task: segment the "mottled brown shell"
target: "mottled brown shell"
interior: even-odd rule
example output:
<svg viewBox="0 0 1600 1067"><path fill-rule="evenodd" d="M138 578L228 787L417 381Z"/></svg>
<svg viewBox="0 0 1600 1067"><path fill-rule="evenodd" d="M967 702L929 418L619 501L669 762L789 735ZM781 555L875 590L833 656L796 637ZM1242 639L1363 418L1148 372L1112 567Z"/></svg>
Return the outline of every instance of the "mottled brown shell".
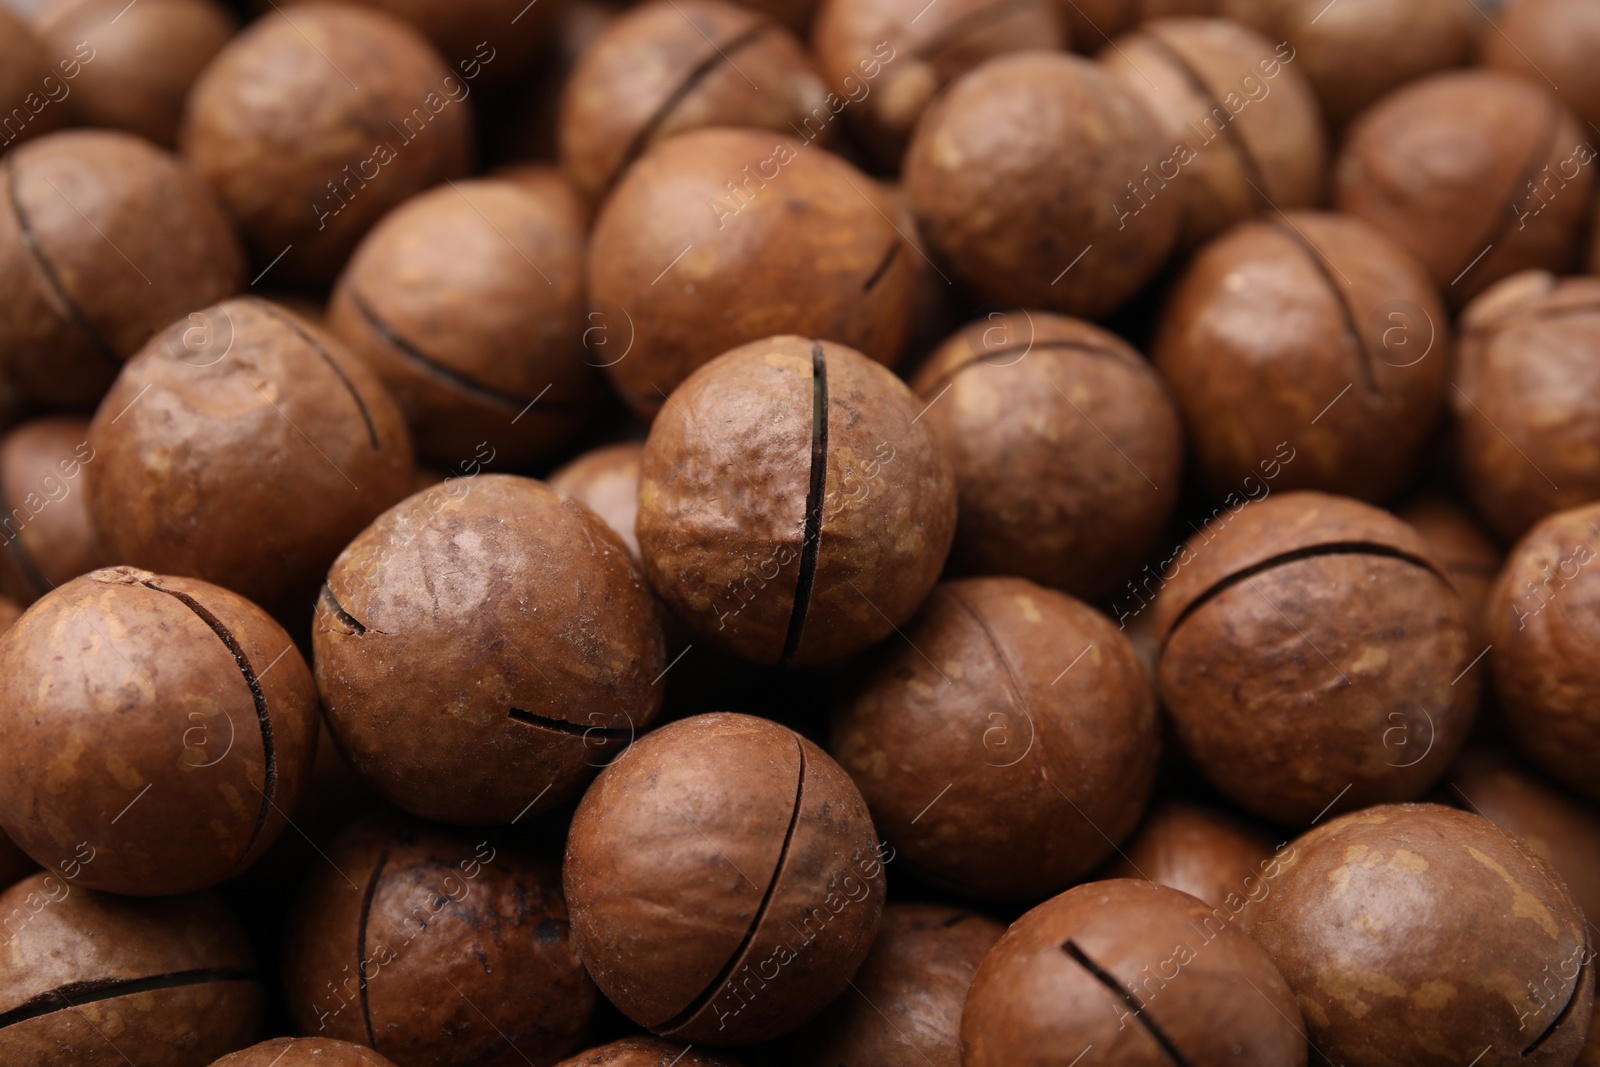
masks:
<svg viewBox="0 0 1600 1067"><path fill-rule="evenodd" d="M314 866L292 917L283 971L289 1007L299 1030L371 1047L400 1065L431 1064L440 1067L500 1067L551 1062L577 1048L598 999L570 937L567 907L555 865L518 854L474 832L444 833L410 821L380 815L351 825L327 850L328 863Z"/></svg>
<svg viewBox="0 0 1600 1067"><path fill-rule="evenodd" d="M5 919L5 951L0 952L0 1059L9 1067L123 1067L201 1067L256 1038L261 1022L263 991L242 929L217 898L209 894L136 900L93 891L57 873L41 873L19 882L0 895L0 913ZM86 873L105 858L103 853L81 868Z"/></svg>
<svg viewBox="0 0 1600 1067"><path fill-rule="evenodd" d="M1291 61L1293 50L1228 19L1187 17L1149 20L1103 48L1096 58L1148 107L1160 128L1161 162L1130 177L1137 190L1118 197L1123 210L1139 210L1147 197L1178 196L1184 201L1179 247L1190 250L1230 226L1263 210L1312 208L1320 204L1327 167L1326 135L1311 87Z"/></svg>
<svg viewBox="0 0 1600 1067"><path fill-rule="evenodd" d="M277 1037L229 1054L215 1061L210 1067L396 1067L391 1061L368 1048L347 1042L317 1037Z"/></svg>
<svg viewBox="0 0 1600 1067"><path fill-rule="evenodd" d="M884 873L867 807L843 770L822 750L781 725L744 715L709 714L678 721L649 735L603 773L578 807L568 839L564 875L578 951L601 990L634 1021L666 1037L702 1044L738 1044L774 1038L806 1021L843 991L870 948L883 903Z"/></svg>
<svg viewBox="0 0 1600 1067"><path fill-rule="evenodd" d="M258 269L270 268L275 283L318 285L332 280L364 233L390 209L426 187L466 174L470 160L472 132L469 86L453 74L421 34L393 16L369 8L315 3L299 7L293 15L259 19L228 43L193 85L179 135L182 154L213 188L241 230Z"/></svg>
<svg viewBox="0 0 1600 1067"><path fill-rule="evenodd" d="M910 329L916 253L895 226L896 201L881 186L834 155L786 136L753 130L706 129L674 137L652 148L628 171L602 207L591 235L588 292L613 335L617 353L595 356L631 407L652 414L691 372L727 349L776 334L801 334L845 344L890 367L899 359Z"/></svg>
<svg viewBox="0 0 1600 1067"><path fill-rule="evenodd" d="M641 558L635 529L643 448L641 442L622 442L597 448L576 457L548 477L549 487L587 506L621 538L635 562Z"/></svg>
<svg viewBox="0 0 1600 1067"><path fill-rule="evenodd" d="M1180 195L1156 196L1135 216L1118 207L1127 183L1165 154L1155 119L1137 98L1101 66L1070 55L1030 51L993 58L957 79L920 118L904 161L905 189L922 233L945 269L982 299L1096 318L1115 309L1154 276L1174 248L1184 207Z"/></svg>
<svg viewBox="0 0 1600 1067"><path fill-rule="evenodd" d="M1443 410L1449 374L1450 320L1423 268L1396 244L1357 219L1329 213L1295 212L1241 224L1203 248L1186 269L1164 312L1151 355L1182 412L1199 473L1212 497L1261 493L1265 471L1277 469L1269 489L1306 488L1382 501L1411 482L1423 446Z"/></svg>
<svg viewBox="0 0 1600 1067"><path fill-rule="evenodd" d="M1256 886L1273 852L1270 842L1259 833L1218 812L1183 802L1171 802L1153 811L1104 871L1107 878L1142 878L1189 894L1211 905L1236 911Z"/></svg>
<svg viewBox="0 0 1600 1067"><path fill-rule="evenodd" d="M1533 527L1512 550L1490 594L1485 611L1491 678L1503 713L1519 746L1542 770L1592 798L1600 798L1600 657L1597 653L1600 618L1600 504L1591 504L1552 514Z"/></svg>
<svg viewBox="0 0 1600 1067"><path fill-rule="evenodd" d="M1451 397L1457 418L1458 450L1466 486L1476 508L1505 539L1517 538L1541 517L1600 497L1600 294L1600 278L1580 277L1561 279L1541 270L1512 275L1482 294L1463 313L1456 386Z"/></svg>
<svg viewBox="0 0 1600 1067"><path fill-rule="evenodd" d="M244 284L244 257L229 222L206 187L174 157L125 132L65 131L8 152L0 162L0 186L6 191L0 213L0 288L7 296L0 308L0 375L27 399L53 406L90 406L99 400L123 363L164 326L183 315L229 296Z"/></svg>
<svg viewBox="0 0 1600 1067"><path fill-rule="evenodd" d="M1353 124L1334 170L1338 208L1367 221L1416 257L1427 269L1452 306L1459 307L1499 279L1524 269L1564 270L1575 257L1594 184L1594 152L1587 132L1562 103L1538 84L1497 71L1475 70L1434 74L1393 92Z"/></svg>
<svg viewBox="0 0 1600 1067"><path fill-rule="evenodd" d="M414 459L402 414L374 374L338 340L275 304L244 297L208 308L158 334L124 369L96 413L87 437L97 459L86 467L92 514L107 557L162 572L193 575L235 589L299 623L333 557L361 528L408 491Z"/></svg>
<svg viewBox="0 0 1600 1067"><path fill-rule="evenodd" d="M1346 498L1300 491L1216 511L1176 557L1153 606L1161 647L1158 669L1160 692L1181 743L1205 776L1246 809L1279 822L1307 824L1321 813L1419 797L1443 774L1464 741L1476 711L1479 676L1468 671L1475 657L1459 597L1418 532L1390 514Z"/></svg>
<svg viewBox="0 0 1600 1067"><path fill-rule="evenodd" d="M84 467L96 457L87 440L88 420L76 417L46 416L16 426L0 438L0 528L5 550L0 556L0 590L26 605L55 587L103 565L104 559L89 511Z"/></svg>
<svg viewBox="0 0 1600 1067"><path fill-rule="evenodd" d="M856 697L832 721L830 748L860 787L881 831L909 863L964 892L994 897L1032 899L1058 891L1102 862L1139 821L1154 778L1160 741L1152 694L1132 649L1108 619L1077 600L1018 578L988 578L946 583L937 588L906 633L906 644L892 650Z"/></svg>
<svg viewBox="0 0 1600 1067"><path fill-rule="evenodd" d="M962 1067L1064 1067L1079 1055L1082 1063L1122 1067L1167 1067L1172 1064L1236 1064L1240 1067L1304 1067L1308 1054L1294 995L1267 955L1244 932L1197 898L1150 882L1120 879L1083 884L1038 906L1014 923L981 963L967 998L961 1026Z"/></svg>
<svg viewBox="0 0 1600 1067"><path fill-rule="evenodd" d="M1382 1049L1391 1062L1425 1067L1467 1063L1477 1056L1480 1067L1570 1064L1584 1041L1594 992L1592 957L1582 915L1550 868L1518 840L1479 816L1428 803L1378 806L1331 820L1292 842L1277 858L1266 896L1246 908L1241 920L1295 990L1310 1043L1333 1062L1373 1062L1369 1050Z"/></svg>
<svg viewBox="0 0 1600 1067"><path fill-rule="evenodd" d="M1506 7L1496 20L1495 31L1483 35L1482 60L1486 66L1511 73L1546 86L1568 106L1586 127L1583 131L1586 138L1593 124L1600 124L1600 67L1594 63L1595 50L1600 47L1600 9L1585 0L1521 0Z"/></svg>
<svg viewBox="0 0 1600 1067"><path fill-rule="evenodd" d="M577 1055L561 1062L557 1067L740 1067L738 1062L724 1055L714 1055L675 1043L652 1037L632 1037L622 1039Z"/></svg>
<svg viewBox="0 0 1600 1067"><path fill-rule="evenodd" d="M927 407L922 416L948 454L955 470L958 497L957 530L950 563L959 573L1018 575L1092 600L1105 596L1156 548L1174 506L1181 483L1183 438L1177 410L1160 378L1138 352L1111 333L1085 322L1043 312L1007 311L975 321L941 344L910 382Z"/></svg>
<svg viewBox="0 0 1600 1067"><path fill-rule="evenodd" d="M0 724L10 771L0 778L0 823L15 842L48 869L93 850L78 880L84 886L132 895L166 895L212 886L250 866L278 837L300 797L316 749L317 699L305 662L283 629L253 603L209 583L118 567L95 571L46 595L0 638Z"/></svg>
<svg viewBox="0 0 1600 1067"><path fill-rule="evenodd" d="M803 665L838 659L876 643L911 616L936 581L955 531L955 484L948 461L929 428L918 424L919 402L893 374L844 345L780 335L733 349L697 372L673 395L653 426L642 457L637 534L651 584L676 615L698 635L757 663Z"/></svg>
<svg viewBox="0 0 1600 1067"><path fill-rule="evenodd" d="M533 479L483 473L422 491L388 510L354 540L333 565L317 607L313 639L317 682L331 731L362 779L398 805L425 817L463 823L505 823L568 799L656 717L662 689L654 683L666 666L662 633L653 599L622 541L591 512Z"/></svg>
<svg viewBox="0 0 1600 1067"><path fill-rule="evenodd" d="M599 374L586 364L581 339L585 326L583 303L584 229L559 196L546 199L525 188L498 180L462 181L414 197L388 215L366 235L337 282L328 311L328 326L375 370L405 412L420 456L448 465L492 453L499 468L522 466L560 446L582 423L601 384Z"/></svg>

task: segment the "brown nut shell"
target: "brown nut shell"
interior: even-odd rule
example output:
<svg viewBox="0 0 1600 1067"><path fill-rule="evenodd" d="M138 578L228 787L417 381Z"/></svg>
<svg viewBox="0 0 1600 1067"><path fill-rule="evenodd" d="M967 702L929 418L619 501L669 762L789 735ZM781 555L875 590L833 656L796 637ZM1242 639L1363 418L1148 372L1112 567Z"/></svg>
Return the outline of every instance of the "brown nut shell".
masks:
<svg viewBox="0 0 1600 1067"><path fill-rule="evenodd" d="M892 650L852 702L833 717L830 747L861 790L883 835L910 864L960 891L993 897L1034 899L1061 889L1102 863L1138 822L1154 779L1160 740L1152 693L1131 647L1107 618L1077 600L1021 579L988 577L939 585L905 633L907 646Z"/></svg>
<svg viewBox="0 0 1600 1067"><path fill-rule="evenodd" d="M1236 1064L1242 1067L1303 1067L1308 1056L1293 993L1265 954L1238 926L1218 918L1207 904L1185 893L1145 881L1119 879L1083 884L1034 908L1013 924L980 965L967 998L961 1026L962 1067L1068 1067L1077 1056L1080 1067L1166 1067L1170 1064Z"/></svg>
<svg viewBox="0 0 1600 1067"><path fill-rule="evenodd" d="M1425 539L1461 598L1468 624L1472 647L1482 649L1488 644L1484 632L1483 617L1490 590L1504 562L1504 550L1472 515L1452 501L1440 496L1427 495L1416 498L1396 511L1397 516L1411 524Z"/></svg>
<svg viewBox="0 0 1600 1067"><path fill-rule="evenodd" d="M1551 514L1536 525L1514 546L1489 596L1485 612L1490 673L1504 716L1520 748L1542 770L1589 797L1600 798L1600 657L1596 653L1596 636L1600 629L1600 567L1593 566L1600 554L1600 504L1590 504Z"/></svg>
<svg viewBox="0 0 1600 1067"><path fill-rule="evenodd" d="M1428 1067L1467 1063L1476 1056L1481 1067L1570 1064L1584 1042L1595 984L1583 916L1549 867L1516 838L1476 815L1432 804L1383 805L1333 819L1297 839L1279 857L1265 897L1247 907L1240 921L1278 966L1299 1002L1310 1043L1333 1062L1373 1062L1369 1050L1381 1048L1392 1062Z"/></svg>
<svg viewBox="0 0 1600 1067"><path fill-rule="evenodd" d="M640 473L644 445L639 442L623 442L596 448L577 457L552 473L547 480L550 487L588 507L621 538L635 562L641 559L635 527L638 507Z"/></svg>
<svg viewBox="0 0 1600 1067"><path fill-rule="evenodd" d="M1577 255L1581 227L1594 187L1594 152L1581 125L1559 100L1531 82L1499 71L1477 70L1436 74L1402 87L1369 110L1352 126L1335 169L1337 207L1368 222L1419 259L1455 308L1500 279L1524 269L1565 270Z"/></svg>
<svg viewBox="0 0 1600 1067"><path fill-rule="evenodd" d="M919 402L888 370L843 345L780 335L735 348L700 369L674 393L652 428L641 462L638 538L651 584L677 617L703 638L758 663L799 666L839 659L884 638L911 615L932 587L948 552L955 526L955 485L948 461L929 428L918 425Z"/></svg>
<svg viewBox="0 0 1600 1067"><path fill-rule="evenodd" d="M0 287L7 295L0 317L0 375L26 398L52 406L86 406L98 401L122 365L161 328L191 312L233 294L244 282L244 261L237 237L209 190L179 160L137 137L119 131L67 131L29 143L0 159L0 185L7 191L0 215Z"/></svg>
<svg viewBox="0 0 1600 1067"><path fill-rule="evenodd" d="M920 118L903 162L906 194L923 235L945 269L982 299L1094 318L1111 312L1153 277L1176 245L1183 207L1179 196L1157 196L1136 217L1120 218L1116 204L1126 191L1124 185L1166 154L1156 121L1142 102L1101 66L1073 56L1032 51L993 58L957 79Z"/></svg>
<svg viewBox="0 0 1600 1067"><path fill-rule="evenodd" d="M714 1055L675 1043L652 1037L629 1037L592 1049L561 1062L557 1067L740 1067L738 1062L723 1055Z"/></svg>
<svg viewBox="0 0 1600 1067"><path fill-rule="evenodd" d="M1154 551L1175 506L1182 475L1183 438L1177 410L1162 381L1141 355L1112 333L1076 319L1018 309L981 318L945 341L913 377L911 387L928 406L922 415L952 460L958 492L957 530L950 563L957 572L1021 576L1091 600L1105 596Z"/></svg>
<svg viewBox="0 0 1600 1067"><path fill-rule="evenodd" d="M418 195L389 214L366 235L337 282L328 309L328 327L371 366L405 412L420 456L450 465L489 450L501 466L520 466L546 455L579 428L601 383L598 374L586 365L580 340L585 326L583 306L584 229L560 196L550 199L502 180L461 181Z"/></svg>
<svg viewBox="0 0 1600 1067"><path fill-rule="evenodd" d="M844 771L817 746L767 719L717 713L682 719L647 736L602 774L580 804L568 838L564 875L576 944L596 984L635 1022L665 1036L700 1044L746 1043L777 1037L812 1017L844 989L871 947L884 899L883 869L866 805Z"/></svg>
<svg viewBox="0 0 1600 1067"><path fill-rule="evenodd" d="M179 138L182 154L214 190L240 228L258 269L271 268L275 282L314 285L331 281L366 231L390 209L425 188L467 172L471 151L471 108L462 86L426 40L413 27L386 13L362 7L314 3L278 17L262 18L234 37L196 81L189 97Z"/></svg>
<svg viewBox="0 0 1600 1067"><path fill-rule="evenodd" d="M14 841L44 866L55 868L86 844L98 857L83 864L79 885L131 895L166 895L210 886L247 868L273 843L300 797L314 755L318 720L311 675L287 634L263 611L238 595L208 583L120 567L94 571L46 595L0 639L0 714L12 771L0 780L0 823Z"/></svg>
<svg viewBox="0 0 1600 1067"><path fill-rule="evenodd" d="M396 1067L391 1061L368 1048L347 1042L315 1037L279 1037L267 1040L224 1056L213 1063L210 1067Z"/></svg>
<svg viewBox="0 0 1600 1067"><path fill-rule="evenodd" d="M327 848L329 864L317 867L303 888L290 929L283 969L289 1008L300 1030L369 1046L401 1067L496 1067L553 1062L578 1046L598 998L572 943L558 868L469 834L445 833L408 820L380 815L356 822Z"/></svg>
<svg viewBox="0 0 1600 1067"><path fill-rule="evenodd" d="M35 419L12 428L0 441L0 533L5 539L5 552L0 555L0 590L26 605L57 586L105 564L89 510L85 480L79 477L96 456L87 439L89 422L82 418L55 416Z"/></svg>
<svg viewBox="0 0 1600 1067"><path fill-rule="evenodd" d="M1262 474L1282 461L1270 488L1316 489L1379 501L1410 483L1428 436L1443 410L1449 374L1449 318L1423 268L1397 245L1358 219L1330 213L1295 212L1240 224L1202 249L1183 274L1163 314L1152 356L1182 413L1202 481L1214 497L1260 492Z"/></svg>
<svg viewBox="0 0 1600 1067"><path fill-rule="evenodd" d="M127 1067L201 1067L254 1039L261 1023L263 991L242 928L211 893L152 899L130 899L90 890L54 874L40 873L0 893L0 912L8 916L6 951L0 954L0 1059L10 1067Z"/></svg>
<svg viewBox="0 0 1600 1067"><path fill-rule="evenodd" d="M87 438L98 459L87 467L92 514L107 556L166 573L189 574L235 589L298 623L333 557L367 522L407 492L414 463L403 416L375 375L335 338L275 304L243 297L198 312L155 337L124 369L96 413Z"/></svg>
<svg viewBox="0 0 1600 1067"><path fill-rule="evenodd" d="M660 706L662 687L653 684L666 666L663 637L653 598L620 539L589 510L530 478L485 474L419 492L378 517L335 561L318 602L313 636L316 676L330 728L342 751L365 781L396 804L423 817L462 823L508 823L529 811L545 810L574 794L653 720Z"/></svg>
<svg viewBox="0 0 1600 1067"><path fill-rule="evenodd" d="M0 128L0 148L10 148L22 141L51 132L67 122L68 117L64 109L48 98L50 93L60 93L60 76L78 62L70 52L58 58L62 65L59 70L51 65L57 58L47 51L33 29L25 22L21 10L8 5L0 9L0 98L17 110L7 116L13 121Z"/></svg>
<svg viewBox="0 0 1600 1067"><path fill-rule="evenodd" d="M1600 43L1600 8L1583 0L1521 0L1508 6L1496 21L1496 31L1483 35L1482 61L1488 68L1506 71L1550 88L1573 112L1587 128L1600 122L1600 70L1592 60Z"/></svg>
<svg viewBox="0 0 1600 1067"><path fill-rule="evenodd" d="M1213 906L1233 908L1233 900L1245 899L1274 852L1267 838L1217 811L1175 801L1153 811L1104 872L1106 878L1142 878L1185 892Z"/></svg>
<svg viewBox="0 0 1600 1067"><path fill-rule="evenodd" d="M1478 677L1467 673L1474 656L1460 599L1418 532L1386 512L1345 498L1299 491L1216 512L1187 544L1154 604L1161 647L1158 668L1160 692L1182 745L1207 778L1249 811L1284 823L1308 823L1320 813L1421 796L1444 772L1465 740L1476 710Z"/></svg>
<svg viewBox="0 0 1600 1067"><path fill-rule="evenodd" d="M789 137L753 130L705 129L670 138L646 152L617 185L599 212L592 234L588 275L589 298L632 343L625 355L596 358L626 401L639 412L653 414L692 371L727 349L775 334L801 334L849 346L890 367L900 356L910 330L916 254L893 223L897 209L892 195L838 157Z"/></svg>

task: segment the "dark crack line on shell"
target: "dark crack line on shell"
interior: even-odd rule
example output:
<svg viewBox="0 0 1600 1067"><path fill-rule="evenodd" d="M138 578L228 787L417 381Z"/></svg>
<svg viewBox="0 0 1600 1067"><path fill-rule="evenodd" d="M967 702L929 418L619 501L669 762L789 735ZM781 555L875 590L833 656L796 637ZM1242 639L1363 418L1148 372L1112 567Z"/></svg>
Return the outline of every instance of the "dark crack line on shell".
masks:
<svg viewBox="0 0 1600 1067"><path fill-rule="evenodd" d="M351 630L353 634L358 636L373 632L383 633L383 631L370 631L368 627L346 610L333 592L328 584L324 583L321 593L321 599L328 608L346 626Z"/></svg>
<svg viewBox="0 0 1600 1067"><path fill-rule="evenodd" d="M1161 1048L1176 1067L1189 1067L1188 1062L1161 1028L1147 1015L1145 1006L1135 994L1121 983L1116 977L1101 967L1078 946L1075 941L1069 939L1062 946L1063 951L1082 967L1095 979L1129 1007L1134 1018Z"/></svg>
<svg viewBox="0 0 1600 1067"><path fill-rule="evenodd" d="M967 920L973 916L967 913L961 913L948 918L940 924L941 928L949 929Z"/></svg>
<svg viewBox="0 0 1600 1067"><path fill-rule="evenodd" d="M790 664L800 645L813 591L822 535L828 451L828 398L825 354L821 343L813 341L812 348L813 385L813 413L809 479L801 554L791 615L779 664L786 666Z"/></svg>
<svg viewBox="0 0 1600 1067"><path fill-rule="evenodd" d="M1519 1054L1525 1058L1535 1052L1555 1034L1572 1012L1579 999L1584 980L1584 974L1593 959L1586 940L1584 946L1579 970L1575 978L1569 998L1560 1011L1547 1027Z"/></svg>
<svg viewBox="0 0 1600 1067"><path fill-rule="evenodd" d="M1548 132L1517 177L1504 215L1492 223L1483 238L1472 246L1470 254L1479 257L1471 261L1454 276L1455 280L1450 283L1451 288L1467 274L1481 267L1487 256L1488 249L1499 243L1519 218L1516 213L1517 206L1527 204L1527 195L1518 193L1531 183L1555 149L1561 123L1563 104L1551 97L1548 113Z"/></svg>
<svg viewBox="0 0 1600 1067"><path fill-rule="evenodd" d="M718 67L725 62L732 66L732 56L750 45L774 26L772 22L763 19L719 46L710 40L712 51L699 61L664 99L631 140L610 176L611 183L630 167L647 148L656 134L679 105Z"/></svg>
<svg viewBox="0 0 1600 1067"><path fill-rule="evenodd" d="M891 244L883 257L866 281L863 287L863 293L870 293L875 287L887 274L901 251L903 241L897 237Z"/></svg>
<svg viewBox="0 0 1600 1067"><path fill-rule="evenodd" d="M272 812L278 779L272 723L260 680L237 638L220 619L189 595L151 582L144 582L145 587L172 597L180 601L215 633L231 655L250 691L262 739L264 765L263 800L256 822L246 846L231 869L235 870L245 862L260 839Z"/></svg>
<svg viewBox="0 0 1600 1067"><path fill-rule="evenodd" d="M20 528L15 531L6 530L0 521L0 529L6 533L6 547L23 576L33 586L35 597L41 597L56 587L45 578L36 561L23 542ZM0 478L0 501L9 501L3 478Z"/></svg>
<svg viewBox="0 0 1600 1067"><path fill-rule="evenodd" d="M765 918L787 862L803 804L804 788L807 767L804 746L797 735L795 741L799 758L793 809L772 874L757 910L743 938L717 976L685 1009L659 1026L651 1028L656 1033L668 1036L691 1021L713 1001L730 979L749 949Z"/></svg>
<svg viewBox="0 0 1600 1067"><path fill-rule="evenodd" d="M381 317L352 286L347 291L354 305L379 337L404 359L417 366L430 376L439 379L481 401L512 411L521 411L541 398L535 397L531 399L500 392L449 367L403 337ZM575 414L584 410L578 406L550 400L539 408L539 414Z"/></svg>
<svg viewBox="0 0 1600 1067"><path fill-rule="evenodd" d="M389 857L389 852L386 847L381 852L364 890L358 931L357 964L358 993L369 1047L376 1049L376 1039L371 1017L368 977L366 973L368 928L371 911L377 888Z"/></svg>
<svg viewBox="0 0 1600 1067"><path fill-rule="evenodd" d="M1282 220L1274 219L1270 224L1275 226L1297 246L1302 250L1314 270L1320 275L1339 308L1347 339L1356 352L1364 385L1369 392L1379 392L1374 358L1356 321L1354 310L1350 305L1346 296L1348 285L1344 285L1335 277L1330 264L1322 252L1294 227Z"/></svg>
<svg viewBox="0 0 1600 1067"><path fill-rule="evenodd" d="M919 392L924 399L969 370L982 366L1004 369L1020 364L1030 353L1052 351L1075 352L1094 357L1108 359L1153 381L1158 375L1144 358L1135 359L1110 347L1071 341L1032 341L1022 344L1003 345L966 361L940 375ZM1012 359L1011 354L1021 351Z"/></svg>
<svg viewBox="0 0 1600 1067"><path fill-rule="evenodd" d="M120 371L123 363L110 343L92 324L74 299L67 291L59 275L45 253L29 218L23 209L17 187L16 165L11 161L8 167L7 184L9 199L22 242L51 292L60 304L67 318L90 343L91 347L115 370Z"/></svg>
<svg viewBox="0 0 1600 1067"><path fill-rule="evenodd" d="M512 706L507 714L510 719L536 727L574 736L586 738L593 735L608 739L621 739L629 737L632 731L628 728L586 726L557 718L545 716Z"/></svg>
<svg viewBox="0 0 1600 1067"><path fill-rule="evenodd" d="M37 995L0 1015L0 1030L5 1028L62 1010L100 1001L147 992L215 982L259 980L256 972L243 968L207 968L175 972L142 978L109 978L69 983Z"/></svg>
<svg viewBox="0 0 1600 1067"><path fill-rule="evenodd" d="M958 593L951 589L947 589L948 596L972 619L984 636L1005 675L1011 703L1022 713L1029 725L1031 745L1039 745L1042 754L1043 748L1042 743L1037 734L1037 727L1031 714L1031 708L1021 688L1016 674L1002 648L989 626L975 609Z"/></svg>
<svg viewBox="0 0 1600 1067"><path fill-rule="evenodd" d="M1224 577L1195 597L1174 620L1161 642L1162 652L1183 623L1205 605L1233 587L1269 570L1303 560L1328 556L1353 555L1392 559L1407 563L1433 575L1453 590L1455 585L1429 561L1396 548L1372 542L1352 541L1321 544L1274 555Z"/></svg>
<svg viewBox="0 0 1600 1067"><path fill-rule="evenodd" d="M372 450L381 452L381 445L375 424L365 401L357 390L345 371L318 340L290 315L284 313L266 301L255 299L252 301L268 314L277 319L293 332L317 354L339 379L358 408L367 430Z"/></svg>

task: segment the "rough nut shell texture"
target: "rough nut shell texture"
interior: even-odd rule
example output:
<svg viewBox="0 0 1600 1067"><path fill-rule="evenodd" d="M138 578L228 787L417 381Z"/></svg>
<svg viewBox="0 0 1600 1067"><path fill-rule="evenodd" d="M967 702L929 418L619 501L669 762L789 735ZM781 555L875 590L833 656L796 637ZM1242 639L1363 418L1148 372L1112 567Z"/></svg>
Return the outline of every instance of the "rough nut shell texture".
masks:
<svg viewBox="0 0 1600 1067"><path fill-rule="evenodd" d="M892 373L844 346L784 335L742 346L709 363L674 393L652 428L642 462L637 533L651 583L677 616L699 635L758 663L804 665L840 658L882 639L913 613L936 580L955 533L954 473L929 429L915 421L921 404Z"/></svg>

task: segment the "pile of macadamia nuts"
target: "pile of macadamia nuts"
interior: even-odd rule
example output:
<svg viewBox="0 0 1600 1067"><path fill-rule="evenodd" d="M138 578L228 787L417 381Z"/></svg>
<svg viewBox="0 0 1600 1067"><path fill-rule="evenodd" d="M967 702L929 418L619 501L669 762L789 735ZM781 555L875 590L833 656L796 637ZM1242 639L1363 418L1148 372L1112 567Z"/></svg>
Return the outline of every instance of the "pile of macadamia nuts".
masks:
<svg viewBox="0 0 1600 1067"><path fill-rule="evenodd" d="M1600 0L0 0L0 1067L1600 1067Z"/></svg>

